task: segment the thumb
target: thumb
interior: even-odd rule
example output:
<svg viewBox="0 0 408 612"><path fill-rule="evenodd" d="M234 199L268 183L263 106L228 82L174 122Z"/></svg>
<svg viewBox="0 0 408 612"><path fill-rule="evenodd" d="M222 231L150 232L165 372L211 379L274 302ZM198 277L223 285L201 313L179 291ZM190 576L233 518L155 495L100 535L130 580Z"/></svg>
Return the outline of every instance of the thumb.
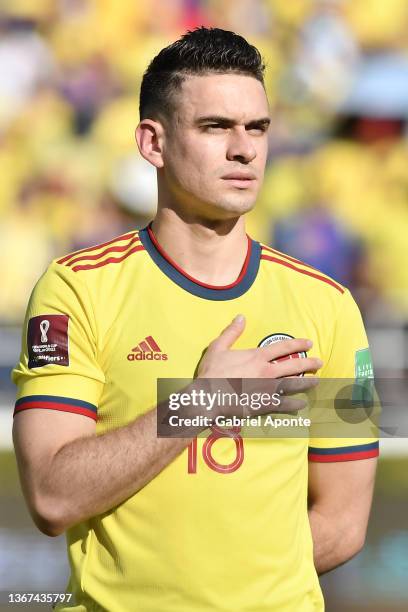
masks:
<svg viewBox="0 0 408 612"><path fill-rule="evenodd" d="M242 333L245 327L245 317L241 314L236 316L233 320L221 333L212 343L212 350L218 351L223 350L227 350L232 346Z"/></svg>

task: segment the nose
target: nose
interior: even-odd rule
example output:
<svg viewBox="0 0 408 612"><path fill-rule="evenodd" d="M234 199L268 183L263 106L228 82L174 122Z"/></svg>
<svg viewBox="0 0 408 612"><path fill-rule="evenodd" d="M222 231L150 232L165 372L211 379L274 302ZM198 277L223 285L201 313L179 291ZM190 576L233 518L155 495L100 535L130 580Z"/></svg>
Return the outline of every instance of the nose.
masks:
<svg viewBox="0 0 408 612"><path fill-rule="evenodd" d="M239 161L242 163L249 163L255 158L257 153L250 135L247 131L244 126L236 126L236 128L232 130L229 138L227 152L227 159L230 161Z"/></svg>

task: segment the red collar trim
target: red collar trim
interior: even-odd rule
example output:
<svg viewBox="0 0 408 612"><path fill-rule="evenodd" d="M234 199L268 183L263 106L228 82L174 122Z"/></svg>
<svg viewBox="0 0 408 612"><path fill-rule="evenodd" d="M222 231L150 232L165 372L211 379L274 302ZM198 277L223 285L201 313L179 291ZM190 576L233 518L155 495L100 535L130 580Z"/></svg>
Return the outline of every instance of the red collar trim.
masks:
<svg viewBox="0 0 408 612"><path fill-rule="evenodd" d="M233 288L240 283L246 274L251 257L252 241L247 234L247 244L248 244L246 257L244 263L237 279L230 284L222 286L204 283L191 276L180 267L176 263L163 249L158 242L156 237L153 232L150 224L147 229L150 239L163 258L181 274L187 279L204 288L216 290L224 290Z"/></svg>

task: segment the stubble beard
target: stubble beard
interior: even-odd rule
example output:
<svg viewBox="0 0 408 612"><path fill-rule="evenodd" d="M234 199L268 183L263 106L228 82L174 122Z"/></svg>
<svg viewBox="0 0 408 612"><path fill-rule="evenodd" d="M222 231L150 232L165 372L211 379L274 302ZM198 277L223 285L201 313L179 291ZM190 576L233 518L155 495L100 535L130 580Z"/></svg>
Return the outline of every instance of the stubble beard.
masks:
<svg viewBox="0 0 408 612"><path fill-rule="evenodd" d="M211 201L207 203L207 208L211 208L216 213L221 214L225 218L229 218L241 216L251 211L254 207L256 203L256 198L246 196L243 194L234 194L234 196L224 196L216 197Z"/></svg>

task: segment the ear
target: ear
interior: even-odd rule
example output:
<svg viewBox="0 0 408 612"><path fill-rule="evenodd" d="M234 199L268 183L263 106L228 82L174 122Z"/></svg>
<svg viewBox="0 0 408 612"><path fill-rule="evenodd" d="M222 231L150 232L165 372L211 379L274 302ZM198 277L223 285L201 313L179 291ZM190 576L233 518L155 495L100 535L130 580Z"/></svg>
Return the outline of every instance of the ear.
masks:
<svg viewBox="0 0 408 612"><path fill-rule="evenodd" d="M135 131L135 136L140 153L150 163L157 168L162 168L164 164L162 155L163 149L163 126L159 122L149 119L145 119L140 122Z"/></svg>

